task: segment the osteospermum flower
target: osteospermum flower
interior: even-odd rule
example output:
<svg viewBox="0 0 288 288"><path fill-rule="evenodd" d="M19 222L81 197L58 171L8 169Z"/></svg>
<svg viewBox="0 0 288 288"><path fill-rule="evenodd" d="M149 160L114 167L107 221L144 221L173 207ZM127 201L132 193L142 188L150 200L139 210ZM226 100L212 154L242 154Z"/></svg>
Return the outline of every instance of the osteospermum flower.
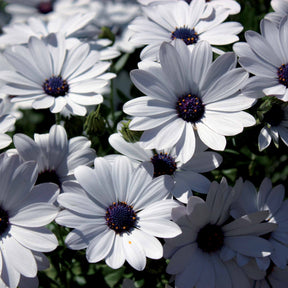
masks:
<svg viewBox="0 0 288 288"><path fill-rule="evenodd" d="M265 19L261 21L260 26L261 34L253 31L246 31L245 36L247 43L243 42L234 44L233 49L239 57L239 63L249 72L255 75L255 77L251 77L249 86L250 85L255 87L254 95L259 97L268 96L274 96L283 101L288 101L288 55L286 47L286 31L288 28L288 16L283 18L279 26L279 28L275 23Z"/></svg>
<svg viewBox="0 0 288 288"><path fill-rule="evenodd" d="M273 250L269 257L261 258L256 258L256 261L260 269L265 270L269 267L271 258L273 264L282 269L284 269L288 262L288 201L283 202L285 194L285 189L283 185L277 185L273 189L271 179L265 178L260 185L258 194L254 185L249 181L245 181L242 187L238 186L240 197L233 205L232 213L233 217L239 217L245 214L268 210L270 214L266 217L265 222L277 224L277 228L270 233L263 236L266 239L272 244Z"/></svg>
<svg viewBox="0 0 288 288"><path fill-rule="evenodd" d="M229 220L229 212L231 205L237 198L238 193L227 185L228 184L223 178L220 184L213 182L210 187L207 197L206 202L198 197L192 196L188 202L187 207L179 207L172 210L172 219L179 225L182 230L182 234L172 239L167 239L164 248L164 257L171 259L167 267L167 273L175 275L175 286L181 288L196 287L222 288L241 287L250 287L248 278L237 262L241 262L241 256L260 257L270 255L272 249L268 241L259 237L260 233L267 233L275 229L274 225L270 223L261 223L267 216L268 212L258 212L244 216L234 220Z"/></svg>
<svg viewBox="0 0 288 288"><path fill-rule="evenodd" d="M235 0L206 0L206 2L208 6L213 8L220 7L227 9L231 15L237 14L240 12L241 8L240 4ZM143 5L157 4L165 2L165 3L170 2L180 1L184 1L189 4L194 0L139 0L137 1Z"/></svg>
<svg viewBox="0 0 288 288"><path fill-rule="evenodd" d="M244 127L253 125L255 121L251 115L241 110L251 107L255 99L242 95L239 91L248 78L248 74L242 68L236 68L236 56L232 53L227 53L217 58L215 62L212 62L212 50L207 41L198 42L192 52L182 41L178 40L175 47L167 43L163 44L160 49L160 59L161 65L146 63L141 65L142 69L131 71L131 79L137 88L147 95L128 101L123 108L124 112L134 117L129 126L131 130L144 131L139 143L146 149L165 149L174 146L180 161L185 163L193 156L195 149L195 133L199 136L200 140L209 147L216 150L224 150L226 143L225 136L235 135L241 132Z"/></svg>
<svg viewBox="0 0 288 288"><path fill-rule="evenodd" d="M76 115L85 115L87 111L85 106L94 105L103 102L103 96L97 93L108 84L108 80L116 75L112 73L104 73L110 66L109 62L100 61L100 54L96 51L90 51L88 44L77 43L70 49L66 49L66 41L62 34L50 34L44 39L39 39L31 36L27 47L19 46L14 46L6 50L4 54L9 62L14 66L15 70L11 71L0 71L0 78L8 82L2 89L3 94L4 93L16 96L11 100L17 102L33 99L32 108L39 109L50 108L51 113L58 113L65 109Z"/></svg>
<svg viewBox="0 0 288 288"><path fill-rule="evenodd" d="M34 15L40 17L46 17L54 12L54 2L56 1L48 0L7 0L7 5L4 10L12 15L13 15L12 20L16 22L20 21L19 22L24 20L32 15Z"/></svg>
<svg viewBox="0 0 288 288"><path fill-rule="evenodd" d="M222 23L229 15L228 11L223 8L211 9L207 13L205 0L193 0L190 5L184 1L180 1L143 7L144 15L139 17L132 21L128 28L134 32L131 37L131 41L137 44L147 45L141 52L140 56L142 60L146 59L159 60L159 50L160 46L164 41L171 42L176 39L181 39L188 46L192 47L201 40L206 40L212 45L224 45L232 43L238 40L237 34L241 32L243 28L238 22L230 22ZM215 52L224 53L220 49L213 48Z"/></svg>
<svg viewBox="0 0 288 288"><path fill-rule="evenodd" d="M56 200L57 195L59 192L58 188L55 184L49 183L34 186L37 176L37 166L35 162L31 161L22 163L17 154L9 157L5 154L0 154L0 184L1 188L0 197L0 231L1 237L0 242L1 266L1 279L9 288L17 288L20 278L35 278L37 274L38 265L41 270L41 258L43 254L38 252L49 252L56 248L58 243L56 237L45 226L55 219L58 209L51 202Z"/></svg>
<svg viewBox="0 0 288 288"><path fill-rule="evenodd" d="M75 179L73 174L76 167L80 165L87 165L92 164L96 155L94 149L90 148L91 142L86 137L82 136L75 137L68 140L65 129L59 125L53 125L50 129L49 133L45 134L34 134L34 141L29 137L27 135L18 133L14 135L13 140L17 152L24 161L35 160L38 165L38 173L37 184L40 183L53 182L61 187L62 183L67 180L71 180Z"/></svg>
<svg viewBox="0 0 288 288"><path fill-rule="evenodd" d="M271 3L270 3L274 11L275 12L271 12L265 15L265 18L274 22L278 25L279 25L283 17L287 15L288 13L288 1L286 0L271 0Z"/></svg>
<svg viewBox="0 0 288 288"><path fill-rule="evenodd" d="M218 153L205 151L205 148L199 146L198 150L191 159L191 160L184 164L178 158L177 154L175 153L175 149L166 149L163 151L155 151L148 149L143 149L137 142L133 143L127 142L120 133L114 133L109 138L109 142L114 149L121 153L138 162L152 162L154 169L153 177L157 177L161 175L170 175L174 182L174 187L171 193L180 201L187 204L188 198L192 195L192 190L199 193L206 193L210 185L210 181L204 176L199 173L207 172L217 168L222 161L222 157ZM112 158L112 155L107 156Z"/></svg>
<svg viewBox="0 0 288 288"><path fill-rule="evenodd" d="M275 144L278 148L280 138L288 147L288 107L286 103L281 105L276 103L272 105L271 109L264 114L262 121L265 126L261 130L258 138L258 142L259 150L262 151L267 148L270 144L272 139Z"/></svg>
<svg viewBox="0 0 288 288"><path fill-rule="evenodd" d="M49 20L44 20L40 18L33 17L29 18L23 23L12 23L3 27L3 33L0 37L0 45L5 47L9 45L24 44L28 43L30 37L33 36L40 38L45 37L52 33L60 32L66 37L80 37L82 36L81 32L83 32L83 36L85 36L85 30L80 31L92 21L95 16L95 13L81 13L83 14L72 15L68 17L61 17L53 18Z"/></svg>
<svg viewBox="0 0 288 288"><path fill-rule="evenodd" d="M56 0L58 1L52 0L7 0L7 6L5 7L5 11L11 14L12 17L11 22L23 22L29 18L33 15L34 17L48 20L49 19L70 15L78 13L87 13L89 10L85 6L89 0Z"/></svg>
<svg viewBox="0 0 288 288"><path fill-rule="evenodd" d="M173 180L166 175L153 179L153 168L150 162L150 169L139 166L135 169L127 157L122 156L117 158L112 164L104 158L96 158L94 164L94 169L82 165L75 170L75 176L80 185L74 182L64 182L64 192L58 199L59 204L68 210L62 211L55 222L75 229L67 235L65 242L68 247L75 250L87 248L86 253L87 260L92 263L105 259L106 264L114 269L121 267L126 260L135 270L143 270L146 264L146 258L158 259L162 257L163 251L161 243L154 237L174 237L180 233L179 227L171 221L171 209L180 205L172 199L166 199L173 184ZM86 191L81 191L81 186Z"/></svg>

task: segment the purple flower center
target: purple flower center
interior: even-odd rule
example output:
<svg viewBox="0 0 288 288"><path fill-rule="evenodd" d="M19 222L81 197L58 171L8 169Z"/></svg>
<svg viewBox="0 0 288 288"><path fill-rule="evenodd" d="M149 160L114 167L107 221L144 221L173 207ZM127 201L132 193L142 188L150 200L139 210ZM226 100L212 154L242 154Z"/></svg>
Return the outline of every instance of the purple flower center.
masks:
<svg viewBox="0 0 288 288"><path fill-rule="evenodd" d="M0 207L0 235L2 235L7 229L9 225L9 216L7 212Z"/></svg>
<svg viewBox="0 0 288 288"><path fill-rule="evenodd" d="M39 13L43 14L47 14L53 11L53 6L52 1L42 1L44 2L40 2L37 7L37 8L39 12Z"/></svg>
<svg viewBox="0 0 288 288"><path fill-rule="evenodd" d="M177 168L177 166L174 158L167 154L168 153L161 153L163 152L156 154L151 158L151 161L154 167L154 177L157 177L161 175L173 175L173 174Z"/></svg>
<svg viewBox="0 0 288 288"><path fill-rule="evenodd" d="M279 83L285 85L288 89L288 64L282 64L278 69L277 73L278 77Z"/></svg>
<svg viewBox="0 0 288 288"><path fill-rule="evenodd" d="M59 186L61 186L61 183L59 178L55 170L51 169L52 170L45 170L39 173L35 185L43 183L46 183L51 182L57 184Z"/></svg>
<svg viewBox="0 0 288 288"><path fill-rule="evenodd" d="M194 29L191 29L184 26L184 27L179 28L175 27L177 28L172 32L171 37L172 40L176 39L180 39L184 41L186 45L188 45L192 44L197 43L198 39L199 38L197 33L196 33Z"/></svg>
<svg viewBox="0 0 288 288"><path fill-rule="evenodd" d="M123 232L128 232L133 228L135 227L136 218L137 218L132 206L128 205L126 204L128 203L121 201L122 202L117 201L119 202L113 202L113 204L107 208L105 218L107 226L118 234L122 233Z"/></svg>
<svg viewBox="0 0 288 288"><path fill-rule="evenodd" d="M66 80L63 80L61 76L53 76L48 79L47 78L43 84L43 89L45 93L54 97L62 96L66 95L69 91L69 86Z"/></svg>
<svg viewBox="0 0 288 288"><path fill-rule="evenodd" d="M203 116L205 111L205 107L200 97L194 95L188 94L189 95L180 96L178 99L176 107L177 112L179 117L186 121L187 122L195 123L199 121Z"/></svg>
<svg viewBox="0 0 288 288"><path fill-rule="evenodd" d="M219 250L223 247L224 241L224 235L222 230L220 226L212 224L207 224L207 225L200 229L196 240L197 243L199 248L204 252L208 253L215 252Z"/></svg>

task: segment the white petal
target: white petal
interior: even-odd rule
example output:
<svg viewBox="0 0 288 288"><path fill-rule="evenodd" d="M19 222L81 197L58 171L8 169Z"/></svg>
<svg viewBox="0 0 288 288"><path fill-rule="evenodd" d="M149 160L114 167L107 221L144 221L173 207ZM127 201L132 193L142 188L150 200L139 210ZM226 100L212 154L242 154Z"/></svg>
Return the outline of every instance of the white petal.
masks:
<svg viewBox="0 0 288 288"><path fill-rule="evenodd" d="M121 235L122 239L122 245L124 252L125 257L128 263L135 269L139 271L140 271L144 270L146 263L146 259L144 249L140 246L138 245L136 236L135 238L132 232L131 234L130 234L124 233Z"/></svg>
<svg viewBox="0 0 288 288"><path fill-rule="evenodd" d="M163 255L163 248L159 240L149 234L137 229L134 229L130 232L133 236L134 241L136 241L137 245L141 246L143 249L146 256L147 257L153 259L160 259Z"/></svg>
<svg viewBox="0 0 288 288"><path fill-rule="evenodd" d="M19 273L27 277L35 277L37 273L37 267L36 262L31 251L18 243L13 237L9 238L5 237L7 238L2 239L3 243L2 246L3 244L2 252L4 248L5 249L7 254L6 255L10 258L11 264ZM26 264L29 263L29 265Z"/></svg>
<svg viewBox="0 0 288 288"><path fill-rule="evenodd" d="M148 220L144 219L140 219L137 224L138 224L139 229L143 230L143 231L156 237L167 238L172 238L180 234L181 230L178 226L178 225L173 222L168 220L155 218L153 221Z"/></svg>
<svg viewBox="0 0 288 288"><path fill-rule="evenodd" d="M46 228L27 229L19 226L12 225L10 230L11 234L19 243L27 248L32 250L34 251L45 252L49 252L53 250L57 247L58 243L57 239L53 233L49 230Z"/></svg>
<svg viewBox="0 0 288 288"><path fill-rule="evenodd" d="M106 257L113 247L113 245L116 234L112 229L107 228L104 232L96 236L89 244L86 251L87 260L91 263L95 263L101 260Z"/></svg>
<svg viewBox="0 0 288 288"><path fill-rule="evenodd" d="M116 235L113 245L113 246L111 249L111 250L107 256L106 255L105 261L107 265L114 269L118 269L119 268L124 264L125 260L122 243L122 237Z"/></svg>
<svg viewBox="0 0 288 288"><path fill-rule="evenodd" d="M39 227L48 224L54 220L58 213L58 208L52 205L44 203L39 203L35 204L32 204L22 208L21 210L18 210L16 215L11 215L10 220L11 224L13 224L26 227Z"/></svg>

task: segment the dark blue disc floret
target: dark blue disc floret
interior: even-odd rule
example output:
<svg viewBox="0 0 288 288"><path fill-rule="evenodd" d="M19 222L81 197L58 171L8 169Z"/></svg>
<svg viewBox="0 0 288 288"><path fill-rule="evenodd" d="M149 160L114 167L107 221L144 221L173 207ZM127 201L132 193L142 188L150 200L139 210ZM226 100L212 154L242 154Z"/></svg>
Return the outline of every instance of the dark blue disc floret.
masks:
<svg viewBox="0 0 288 288"><path fill-rule="evenodd" d="M63 96L65 96L69 91L69 86L66 80L62 80L64 79L60 76L53 76L48 79L47 78L43 84L43 89L45 92L47 94L54 97Z"/></svg>
<svg viewBox="0 0 288 288"><path fill-rule="evenodd" d="M56 171L52 169L47 169L49 170L45 170L39 173L35 185L43 183L46 183L50 182L54 183L59 186L61 186L61 183L59 177L56 172Z"/></svg>
<svg viewBox="0 0 288 288"><path fill-rule="evenodd" d="M277 73L278 77L279 83L285 85L288 89L288 64L282 64L278 69Z"/></svg>
<svg viewBox="0 0 288 288"><path fill-rule="evenodd" d="M3 209L0 206L0 236L6 231L9 225L9 216L7 212Z"/></svg>
<svg viewBox="0 0 288 288"><path fill-rule="evenodd" d="M37 6L38 12L42 14L47 14L53 11L53 5L52 1L47 0L49 1L44 1L39 3Z"/></svg>
<svg viewBox="0 0 288 288"><path fill-rule="evenodd" d="M196 241L198 245L198 246L203 252L210 253L216 252L222 248L224 244L224 234L221 227L217 225L213 224L207 224L207 225L203 227L199 230L198 235Z"/></svg>
<svg viewBox="0 0 288 288"><path fill-rule="evenodd" d="M179 97L176 105L176 109L179 117L186 121L186 122L195 123L199 121L203 116L205 111L205 107L200 97L190 94L186 94L188 95L181 96Z"/></svg>
<svg viewBox="0 0 288 288"><path fill-rule="evenodd" d="M177 168L177 163L176 165L175 159L166 153L161 153L163 152L159 153L156 153L151 159L151 161L154 167L154 177L157 177L161 175L173 175Z"/></svg>
<svg viewBox="0 0 288 288"><path fill-rule="evenodd" d="M137 218L136 214L133 209L133 206L128 205L127 203L122 201L121 202L117 201L119 202L113 202L112 205L107 208L105 218L107 226L118 234L122 233L123 232L128 232L133 228L135 227L136 218Z"/></svg>
<svg viewBox="0 0 288 288"><path fill-rule="evenodd" d="M184 27L177 28L172 32L171 37L172 40L176 39L180 39L183 40L186 45L197 43L198 39L199 38L197 33L194 29L190 29L190 28L184 26Z"/></svg>

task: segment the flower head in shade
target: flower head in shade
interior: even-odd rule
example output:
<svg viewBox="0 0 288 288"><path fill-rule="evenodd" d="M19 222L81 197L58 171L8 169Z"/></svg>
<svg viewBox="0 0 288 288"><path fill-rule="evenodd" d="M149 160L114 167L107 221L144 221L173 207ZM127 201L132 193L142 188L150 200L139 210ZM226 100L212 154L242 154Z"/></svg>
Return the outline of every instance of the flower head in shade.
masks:
<svg viewBox="0 0 288 288"><path fill-rule="evenodd" d="M46 38L42 39L31 37L27 47L21 46L14 46L6 50L4 54L9 62L14 66L15 70L9 71L1 71L0 76L7 84L2 88L2 92L16 96L11 100L17 102L33 99L32 108L39 109L50 108L51 113L58 113L65 109L76 115L85 115L87 111L85 106L94 105L104 102L102 95L98 93L102 88L108 84L108 80L116 76L111 73L104 73L109 67L111 63L100 61L100 53L96 51L90 51L89 44L78 43L67 49L66 44L66 40L62 34L49 34Z"/></svg>
<svg viewBox="0 0 288 288"><path fill-rule="evenodd" d="M233 45L233 49L239 57L239 63L249 72L256 75L249 80L249 86L254 87L254 93L256 97L270 96L274 96L283 101L288 101L288 53L286 48L288 23L288 16L282 19L279 25L266 19L261 21L260 26L261 34L254 31L248 31L244 34L247 42L240 42Z"/></svg>
<svg viewBox="0 0 288 288"><path fill-rule="evenodd" d="M204 176L199 173L207 172L217 168L222 161L222 157L218 153L212 152L204 151L206 147L202 145L197 145L197 150L191 159L185 164L179 160L173 148L161 151L142 148L137 142L133 143L127 142L120 133L114 133L109 138L109 142L114 149L139 163L140 162L151 162L154 167L154 177L157 177L161 175L170 175L174 181L174 187L172 191L173 196L183 203L187 203L188 199L192 195L192 190L199 193L207 193L208 189L210 185L210 181ZM106 157L113 157L110 155Z"/></svg>
<svg viewBox="0 0 288 288"><path fill-rule="evenodd" d="M267 19L279 25L283 17L287 15L288 13L288 1L286 0L271 0L271 5L274 11L275 12L271 12L265 15L265 19Z"/></svg>
<svg viewBox="0 0 288 288"><path fill-rule="evenodd" d="M94 149L90 148L91 142L86 137L82 136L75 137L68 140L65 129L59 125L53 125L50 129L49 133L45 134L34 134L34 140L24 134L19 133L14 135L13 140L17 152L21 158L25 161L33 160L37 162L38 166L38 173L37 184L42 183L51 182L61 186L64 181L75 179L73 174L76 167L80 165L87 165L92 164L96 155Z"/></svg>
<svg viewBox="0 0 288 288"><path fill-rule="evenodd" d="M0 278L9 288L16 288L21 278L35 278L37 274L37 270L42 267L46 258L41 252L49 252L56 248L58 243L56 237L45 226L54 220L59 210L50 202L55 201L59 191L58 187L55 184L49 183L34 186L37 176L37 166L34 161L22 162L17 155L9 157L4 153L0 155L0 184L1 188L0 195L0 243L1 269Z"/></svg>
<svg viewBox="0 0 288 288"><path fill-rule="evenodd" d="M261 121L265 126L261 130L258 138L258 142L259 150L262 151L267 148L270 144L272 139L277 148L279 145L279 138L288 146L288 107L287 103L276 103L278 102L272 104L271 108L264 114Z"/></svg>
<svg viewBox="0 0 288 288"><path fill-rule="evenodd" d="M208 42L204 41L197 43L192 51L179 39L175 47L167 43L163 43L160 49L160 64L146 61L141 64L141 69L131 71L131 78L136 87L146 95L129 101L123 107L124 112L134 117L129 126L131 130L144 131L139 142L145 149L166 149L174 146L180 161L185 163L193 156L196 144L195 140L196 136L208 147L215 150L224 150L226 145L225 136L235 135L242 132L243 128L254 124L255 120L250 114L241 111L248 108L254 103L254 99L245 96L238 91L246 82L248 75L244 70L236 67L236 56L232 53L227 53L219 57L212 63L212 49Z"/></svg>
<svg viewBox="0 0 288 288"><path fill-rule="evenodd" d="M159 60L159 51L160 45L164 42L174 42L175 39L181 39L188 47L192 47L198 42L202 40L206 40L212 45L224 45L233 43L239 39L237 34L241 32L243 28L238 22L229 22L223 23L229 14L227 10L223 8L211 9L206 10L207 6L204 0L193 0L190 5L184 1L171 2L158 5L149 5L143 8L144 16L140 16L131 22L128 28L134 32L131 37L131 41L137 44L147 45L141 52L140 56L142 60L146 59ZM220 53L224 52L215 48L214 51Z"/></svg>
<svg viewBox="0 0 288 288"><path fill-rule="evenodd" d="M226 9L231 15L237 14L240 12L241 8L240 4L235 0L206 0L207 5L213 8L221 7ZM194 0L139 0L137 1L143 5L149 5L172 2L180 1L184 1L189 4Z"/></svg>
<svg viewBox="0 0 288 288"><path fill-rule="evenodd" d="M272 260L272 264L284 270L288 262L288 202L287 200L283 202L285 194L285 189L283 185L279 185L273 188L270 178L265 178L260 185L258 194L254 185L249 181L245 181L242 187L238 186L240 195L237 201L233 204L233 208L231 213L233 217L239 217L245 214L268 210L270 214L264 219L266 223L273 223L277 224L277 228L273 231L263 236L266 239L271 243L274 249L270 256L263 258L256 258L256 261L260 269L265 270L269 268L270 260Z"/></svg>
<svg viewBox="0 0 288 288"><path fill-rule="evenodd" d="M253 285L254 288L269 288L273 287L278 288L286 288L288 285L288 266L287 266L283 269L280 268L276 266L274 267L272 266L267 269L267 272L265 278L260 280L256 281Z"/></svg>
<svg viewBox="0 0 288 288"><path fill-rule="evenodd" d="M172 210L172 219L179 225L182 230L182 234L172 239L167 239L164 248L164 257L170 259L167 269L167 273L176 275L175 281L176 287L186 288L191 287L227 288L236 287L250 287L248 278L241 266L241 256L260 257L270 255L272 248L269 242L262 238L258 237L259 234L269 233L275 229L275 224L267 223L261 223L267 216L268 212L258 212L246 215L234 220L230 219L230 211L231 205L237 198L239 194L228 185L224 178L220 183L212 182L208 192L206 202L198 197L192 196L188 202L187 207L179 207Z"/></svg>
<svg viewBox="0 0 288 288"><path fill-rule="evenodd" d="M153 168L150 162L150 169L139 166L135 169L127 157L122 156L116 158L112 165L108 160L98 157L94 163L94 169L84 166L78 167L75 171L75 176L79 184L70 181L63 184L64 193L58 199L59 204L65 208L59 215L56 221L59 224L70 227L75 229L67 235L65 242L68 247L75 250L87 248L86 253L87 260L92 263L105 259L107 265L115 269L121 267L126 260L135 270L143 270L146 264L146 257L159 260L163 255L162 243L154 237L174 237L181 232L178 226L170 220L172 208L179 206L177 202L167 198L174 182L166 175L153 179Z"/></svg>

